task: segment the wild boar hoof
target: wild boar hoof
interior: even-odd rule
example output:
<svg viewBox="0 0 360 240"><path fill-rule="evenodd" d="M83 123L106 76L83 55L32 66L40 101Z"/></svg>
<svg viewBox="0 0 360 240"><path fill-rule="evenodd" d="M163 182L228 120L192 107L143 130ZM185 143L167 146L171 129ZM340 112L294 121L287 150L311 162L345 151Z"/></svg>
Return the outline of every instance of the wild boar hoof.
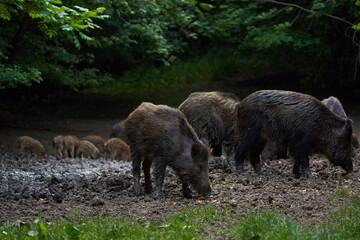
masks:
<svg viewBox="0 0 360 240"><path fill-rule="evenodd" d="M312 173L310 172L304 172L303 175L304 178L310 179L314 179L314 177Z"/></svg>
<svg viewBox="0 0 360 240"><path fill-rule="evenodd" d="M188 199L192 199L195 198L194 195L193 195L190 193L183 193L183 196Z"/></svg>
<svg viewBox="0 0 360 240"><path fill-rule="evenodd" d="M157 192L153 192L152 196L154 199L155 200L160 200L162 198L162 194Z"/></svg>
<svg viewBox="0 0 360 240"><path fill-rule="evenodd" d="M135 188L134 187L133 192L135 196L139 196L141 193L141 189L139 188Z"/></svg>

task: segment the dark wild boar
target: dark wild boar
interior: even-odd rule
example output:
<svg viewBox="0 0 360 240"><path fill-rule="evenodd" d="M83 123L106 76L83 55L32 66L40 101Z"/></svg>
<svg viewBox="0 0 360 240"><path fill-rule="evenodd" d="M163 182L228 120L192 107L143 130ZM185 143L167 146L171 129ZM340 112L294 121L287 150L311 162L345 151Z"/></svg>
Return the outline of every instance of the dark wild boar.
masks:
<svg viewBox="0 0 360 240"><path fill-rule="evenodd" d="M287 148L279 144L273 143L268 143L265 147L261 155L263 159L270 159L270 160L283 158L287 158ZM329 110L338 116L344 119L348 118L346 114L340 101L335 97L332 96L328 98L321 101L321 103L325 105ZM359 148L359 144L358 139L355 133L352 133L351 141L352 145L353 148ZM355 152L352 148L352 155L355 156Z"/></svg>
<svg viewBox="0 0 360 240"><path fill-rule="evenodd" d="M98 148L100 152L104 152L104 147L105 141L102 137L94 135L91 135L84 137L83 140L86 140L92 143Z"/></svg>
<svg viewBox="0 0 360 240"><path fill-rule="evenodd" d="M126 136L125 129L125 120L123 120L113 126L110 133L109 138L118 138L122 140L126 143L129 144Z"/></svg>
<svg viewBox="0 0 360 240"><path fill-rule="evenodd" d="M245 159L249 156L252 165L257 173L261 172L259 155L263 149L267 141L272 141L288 147L289 152L293 157L295 162L293 171L296 177L300 177L300 171L302 171L303 176L307 178L313 178L309 165L309 155L312 153L321 153L328 157L334 165L343 167L347 172L352 172L353 166L351 155L351 141L352 129L351 120L342 118L336 115L317 99L311 96L304 94L295 92L274 90L262 90L254 93L243 99L239 105L237 113L237 131L238 143L235 156L236 166L238 173L242 173Z"/></svg>
<svg viewBox="0 0 360 240"><path fill-rule="evenodd" d="M149 194L152 190L150 171L151 164L155 165L153 170L155 187L153 193L153 199L160 199L162 196L162 187L165 175L166 165L172 167L179 177L182 183L182 187L183 195L187 198L192 197L188 184L192 184L200 195L205 196L209 196L211 192L208 170L208 151L207 147L198 137L193 129L190 125L181 111L164 105L156 105L144 102L127 117L125 124L126 133L130 146L133 170L134 184L134 193L137 197L141 192L140 177L140 167L142 162L145 179L145 192Z"/></svg>
<svg viewBox="0 0 360 240"><path fill-rule="evenodd" d="M60 135L58 135L53 138L53 147L54 155L59 158L63 157L63 152L65 144L64 136Z"/></svg>
<svg viewBox="0 0 360 240"><path fill-rule="evenodd" d="M79 157L84 158L99 159L100 157L100 152L96 146L92 143L86 140L80 140L76 145L76 156Z"/></svg>
<svg viewBox="0 0 360 240"><path fill-rule="evenodd" d="M227 160L229 164L234 152L234 136L236 121L236 107L240 101L235 94L215 91L216 92L199 92L191 93L187 99L178 108L183 112L190 124L194 129L200 139L207 139L214 156L221 156L222 152L222 147L223 145L227 156Z"/></svg>
<svg viewBox="0 0 360 240"><path fill-rule="evenodd" d="M109 153L110 155L111 160L117 159L118 161L122 160L126 162L129 161L130 157L130 147L122 140L118 138L112 138L108 140L107 140L105 144L105 154L104 158L107 159Z"/></svg>
<svg viewBox="0 0 360 240"><path fill-rule="evenodd" d="M26 136L20 136L22 137L17 137L16 141L17 143L19 152L22 153L26 150L35 155L42 156L46 155L45 154L45 149L41 143L37 140L33 138Z"/></svg>
<svg viewBox="0 0 360 240"><path fill-rule="evenodd" d="M75 157L75 149L76 145L79 141L79 139L75 136L71 136L69 135L64 137L64 144L63 157L66 158L70 157L73 158Z"/></svg>

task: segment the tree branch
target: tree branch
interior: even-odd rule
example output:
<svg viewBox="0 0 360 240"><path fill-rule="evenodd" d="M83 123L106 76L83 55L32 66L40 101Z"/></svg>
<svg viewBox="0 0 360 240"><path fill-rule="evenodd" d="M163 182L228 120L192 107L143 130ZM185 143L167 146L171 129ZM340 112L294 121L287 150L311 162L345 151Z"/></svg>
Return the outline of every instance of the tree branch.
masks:
<svg viewBox="0 0 360 240"><path fill-rule="evenodd" d="M319 13L318 11L314 11L309 9L307 9L296 4L290 3L281 2L274 0L255 0L258 1L264 1L270 3L272 3L285 6L297 8L305 12L312 13ZM326 13L322 13L323 15L336 20L340 21L349 25L354 26L354 24L350 22L333 15L332 15Z"/></svg>

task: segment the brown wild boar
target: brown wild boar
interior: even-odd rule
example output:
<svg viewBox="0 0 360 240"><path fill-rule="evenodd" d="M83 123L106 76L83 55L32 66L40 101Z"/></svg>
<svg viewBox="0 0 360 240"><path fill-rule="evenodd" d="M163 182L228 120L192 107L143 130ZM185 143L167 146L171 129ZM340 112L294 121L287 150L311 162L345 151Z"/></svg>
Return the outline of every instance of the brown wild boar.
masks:
<svg viewBox="0 0 360 240"><path fill-rule="evenodd" d="M60 135L58 135L53 138L53 147L54 155L57 157L63 157L63 152L65 143L64 138L64 136Z"/></svg>
<svg viewBox="0 0 360 240"><path fill-rule="evenodd" d="M92 143L86 140L80 140L76 145L76 157L96 159L99 159L100 157L100 152L98 148Z"/></svg>
<svg viewBox="0 0 360 240"><path fill-rule="evenodd" d="M127 117L125 124L125 130L130 146L133 170L134 186L134 193L137 197L141 192L140 177L140 167L142 162L145 179L145 193L151 193L152 187L150 173L151 164L155 165L153 170L154 176L155 188L152 193L153 199L160 199L162 196L162 187L165 174L166 166L172 167L179 177L182 183L182 187L183 195L188 198L192 197L188 184L192 184L200 195L209 196L211 192L208 170L208 151L207 147L199 138L181 111L164 105L155 105L151 103L144 102Z"/></svg>
<svg viewBox="0 0 360 240"><path fill-rule="evenodd" d="M79 141L79 139L75 136L71 136L69 135L64 137L64 144L63 157L67 158L69 157L74 158L75 156L75 149L76 145Z"/></svg>
<svg viewBox="0 0 360 240"><path fill-rule="evenodd" d="M109 138L118 138L122 140L126 143L129 144L126 136L125 129L125 120L123 120L118 123L114 125L113 126L110 133Z"/></svg>
<svg viewBox="0 0 360 240"><path fill-rule="evenodd" d="M107 140L105 144L105 155L104 157L106 160L109 153L110 155L111 160L117 159L118 161L122 160L126 162L129 161L130 157L130 147L122 140L118 138L112 138L108 140Z"/></svg>
<svg viewBox="0 0 360 240"><path fill-rule="evenodd" d="M33 154L40 156L44 156L45 154L45 149L41 143L37 140L27 136L20 136L22 137L17 137L16 141L17 143L19 152L22 153L26 150Z"/></svg>
<svg viewBox="0 0 360 240"><path fill-rule="evenodd" d="M234 136L236 121L236 110L237 106L240 101L235 94L215 91L213 92L197 92L191 93L187 99L178 108L183 112L190 124L194 129L200 139L207 139L214 156L221 156L222 152L222 147L223 145L227 156L227 160L229 164L233 156L235 146L234 141Z"/></svg>
<svg viewBox="0 0 360 240"><path fill-rule="evenodd" d="M290 91L268 90L262 90L251 94L240 102L237 113L237 137L238 143L235 155L235 162L238 173L242 173L245 159L249 156L252 165L257 173L261 173L261 169L259 155L263 149L267 141L273 141L284 146L288 146L289 153L293 156L295 162L293 171L296 177L300 177L300 171L302 171L303 176L307 178L313 178L309 164L309 155L312 153L321 153L328 157L331 163L337 166L340 166L348 172L352 172L353 166L351 155L351 141L352 129L351 120L342 118L330 111L327 107L314 97L304 94Z"/></svg>
<svg viewBox="0 0 360 240"><path fill-rule="evenodd" d="M91 135L84 137L83 140L86 140L92 143L98 148L100 152L104 152L104 147L105 141L102 137L94 135Z"/></svg>

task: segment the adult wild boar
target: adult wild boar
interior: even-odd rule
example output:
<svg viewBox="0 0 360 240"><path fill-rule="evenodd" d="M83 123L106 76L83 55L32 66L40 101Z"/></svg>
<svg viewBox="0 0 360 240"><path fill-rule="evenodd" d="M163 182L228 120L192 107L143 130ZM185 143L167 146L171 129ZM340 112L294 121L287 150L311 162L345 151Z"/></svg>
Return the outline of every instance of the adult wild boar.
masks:
<svg viewBox="0 0 360 240"><path fill-rule="evenodd" d="M265 146L265 147L261 155L263 159L270 159L270 160L274 159L287 158L287 147L279 144L274 143L270 143ZM332 112L336 115L342 118L346 119L348 118L346 114L340 101L335 97L331 96L331 97L325 99L320 102L324 105ZM354 157L355 153L354 148L359 148L359 144L358 139L355 133L352 133L351 140L352 150L352 154Z"/></svg>
<svg viewBox="0 0 360 240"><path fill-rule="evenodd" d="M187 99L178 107L184 114L200 139L206 139L213 151L213 156L221 156L222 150L222 145L224 146L228 162L229 164L234 152L234 136L236 121L236 107L240 101L235 94L215 91L213 92L197 92L191 93Z"/></svg>
<svg viewBox="0 0 360 240"><path fill-rule="evenodd" d="M252 166L257 173L261 172L259 156L264 146L267 141L273 141L288 147L289 152L295 160L294 169L295 176L299 178L301 169L304 177L309 178L313 178L309 165L309 154L317 152L326 155L334 165L343 167L347 172L351 172L353 168L351 156L351 139L352 131L351 120L342 118L330 111L327 107L314 97L304 94L290 91L268 90L264 90L253 93L240 102L237 112L237 131L238 143L235 155L236 168L239 174L243 172L244 161L249 155Z"/></svg>
<svg viewBox="0 0 360 240"><path fill-rule="evenodd" d="M132 160L134 183L134 194L138 196L141 192L140 179L140 165L143 164L145 180L145 192L149 194L152 190L150 171L151 164L155 165L153 170L155 187L152 195L155 200L162 198L162 187L164 179L166 167L168 165L173 168L181 180L183 195L187 198L192 197L188 184L192 184L200 195L206 196L210 195L211 191L208 172L208 151L207 147L198 137L193 129L190 125L181 111L164 105L155 105L151 103L144 102L127 117L125 124L125 129L130 147Z"/></svg>
<svg viewBox="0 0 360 240"><path fill-rule="evenodd" d="M118 123L114 125L113 126L110 133L109 138L118 138L125 142L125 143L129 144L128 140L126 136L125 129L125 120L123 120Z"/></svg>

